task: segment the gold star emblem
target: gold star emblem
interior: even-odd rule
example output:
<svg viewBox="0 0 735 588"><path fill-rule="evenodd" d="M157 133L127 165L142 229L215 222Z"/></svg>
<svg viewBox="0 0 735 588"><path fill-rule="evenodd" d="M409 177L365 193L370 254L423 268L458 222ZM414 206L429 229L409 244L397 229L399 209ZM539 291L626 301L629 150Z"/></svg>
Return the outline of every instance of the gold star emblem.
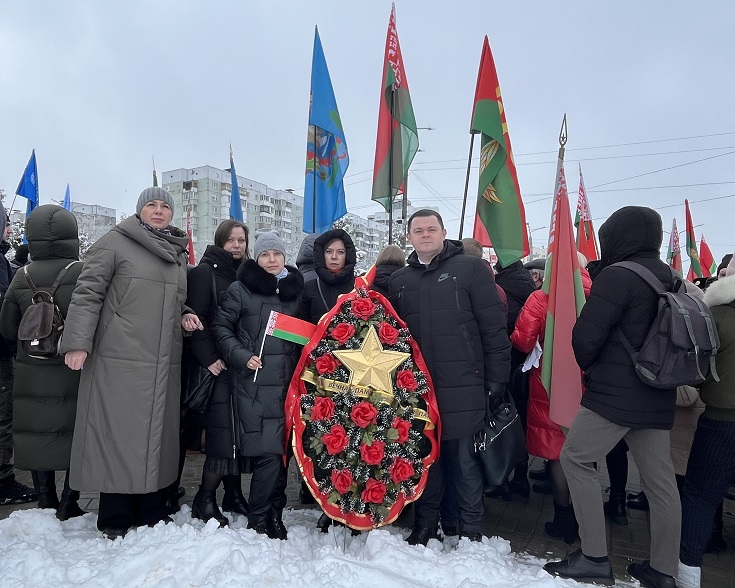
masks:
<svg viewBox="0 0 735 588"><path fill-rule="evenodd" d="M368 333L359 350L346 350L334 351L333 353L350 371L350 384L369 386L379 390L392 392L393 388L391 377L394 370L409 357L409 353L393 351L384 351L374 326L370 326Z"/></svg>

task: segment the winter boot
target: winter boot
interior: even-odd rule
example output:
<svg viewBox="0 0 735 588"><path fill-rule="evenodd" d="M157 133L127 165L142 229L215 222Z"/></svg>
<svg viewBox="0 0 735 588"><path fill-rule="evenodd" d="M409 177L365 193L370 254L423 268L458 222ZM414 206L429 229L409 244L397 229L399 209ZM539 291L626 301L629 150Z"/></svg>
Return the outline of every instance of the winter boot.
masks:
<svg viewBox="0 0 735 588"><path fill-rule="evenodd" d="M56 510L59 506L59 500L56 493L55 480L55 471L32 471L31 473L35 490L38 494L38 507L42 509L50 508Z"/></svg>
<svg viewBox="0 0 735 588"><path fill-rule="evenodd" d="M572 511L571 506L563 507L554 502L554 517L553 521L546 522L544 526L546 534L553 538L563 538L568 518L572 515Z"/></svg>
<svg viewBox="0 0 735 588"><path fill-rule="evenodd" d="M223 483L225 490L222 505L222 509L229 512L239 514L244 516L248 516L250 512L249 506L242 492L240 475L227 475L223 477Z"/></svg>
<svg viewBox="0 0 735 588"><path fill-rule="evenodd" d="M65 521L71 518L82 516L87 513L79 507L78 502L80 495L79 491L72 490L69 485L69 472L67 471L65 476L64 487L62 491L61 498L56 513L56 517L61 521Z"/></svg>
<svg viewBox="0 0 735 588"><path fill-rule="evenodd" d="M192 505L192 517L202 520L206 522L213 518L218 521L220 527L228 526L230 522L221 512L216 502L216 494L214 490L205 490L203 486L200 486L199 490L195 496Z"/></svg>
<svg viewBox="0 0 735 588"><path fill-rule="evenodd" d="M285 540L287 539L287 530L282 520L282 512L272 509L266 522L267 535L272 539Z"/></svg>
<svg viewBox="0 0 735 588"><path fill-rule="evenodd" d="M512 491L524 498L529 498L530 494L530 485L528 479L528 462L522 462L516 466L513 479L510 483Z"/></svg>
<svg viewBox="0 0 735 588"><path fill-rule="evenodd" d="M541 468L534 470L530 470L528 475L530 479L539 481L543 481L549 479L550 473L549 460L544 460L543 465Z"/></svg>
<svg viewBox="0 0 735 588"><path fill-rule="evenodd" d="M621 492L615 492L611 491L609 501L603 504L605 515L614 523L624 526L628 524L626 505L626 496L625 491Z"/></svg>

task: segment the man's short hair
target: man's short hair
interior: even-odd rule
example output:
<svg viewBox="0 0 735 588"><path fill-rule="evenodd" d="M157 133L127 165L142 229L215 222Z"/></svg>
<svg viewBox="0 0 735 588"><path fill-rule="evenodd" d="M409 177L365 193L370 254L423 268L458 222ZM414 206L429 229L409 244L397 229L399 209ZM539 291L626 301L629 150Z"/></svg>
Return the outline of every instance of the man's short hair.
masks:
<svg viewBox="0 0 735 588"><path fill-rule="evenodd" d="M481 258L483 257L483 247L481 243L473 238L463 238L462 242L465 254L476 257Z"/></svg>
<svg viewBox="0 0 735 588"><path fill-rule="evenodd" d="M437 211L429 209L421 209L416 211L412 214L408 220L407 227L407 231L410 232L411 224L414 218L421 217L435 217L438 221L442 230L445 228L442 217Z"/></svg>

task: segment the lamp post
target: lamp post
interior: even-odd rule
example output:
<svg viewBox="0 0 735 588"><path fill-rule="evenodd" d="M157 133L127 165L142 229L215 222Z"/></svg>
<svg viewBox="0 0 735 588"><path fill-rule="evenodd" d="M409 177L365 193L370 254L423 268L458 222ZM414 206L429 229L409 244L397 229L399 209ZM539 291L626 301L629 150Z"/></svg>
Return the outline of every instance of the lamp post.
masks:
<svg viewBox="0 0 735 588"><path fill-rule="evenodd" d="M527 222L526 225L528 230L529 244L530 251L529 256L529 261L532 261L534 259L533 242L532 237L532 233L536 231L548 228L548 226L538 227L531 230L530 223Z"/></svg>

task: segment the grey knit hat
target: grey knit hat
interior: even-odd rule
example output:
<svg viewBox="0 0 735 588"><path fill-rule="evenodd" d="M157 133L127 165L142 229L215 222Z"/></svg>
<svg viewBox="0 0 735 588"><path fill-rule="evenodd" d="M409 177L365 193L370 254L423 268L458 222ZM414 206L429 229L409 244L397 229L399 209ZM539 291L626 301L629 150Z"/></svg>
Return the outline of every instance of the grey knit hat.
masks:
<svg viewBox="0 0 735 588"><path fill-rule="evenodd" d="M285 259L286 253L285 244L277 231L273 230L260 230L255 233L256 240L254 246L254 258L256 261L264 251L271 249L281 252Z"/></svg>
<svg viewBox="0 0 735 588"><path fill-rule="evenodd" d="M145 204L154 200L160 200L168 204L173 214L174 210L174 202L172 196L164 189L160 187L150 187L142 191L138 199L136 207L136 213L139 215Z"/></svg>

